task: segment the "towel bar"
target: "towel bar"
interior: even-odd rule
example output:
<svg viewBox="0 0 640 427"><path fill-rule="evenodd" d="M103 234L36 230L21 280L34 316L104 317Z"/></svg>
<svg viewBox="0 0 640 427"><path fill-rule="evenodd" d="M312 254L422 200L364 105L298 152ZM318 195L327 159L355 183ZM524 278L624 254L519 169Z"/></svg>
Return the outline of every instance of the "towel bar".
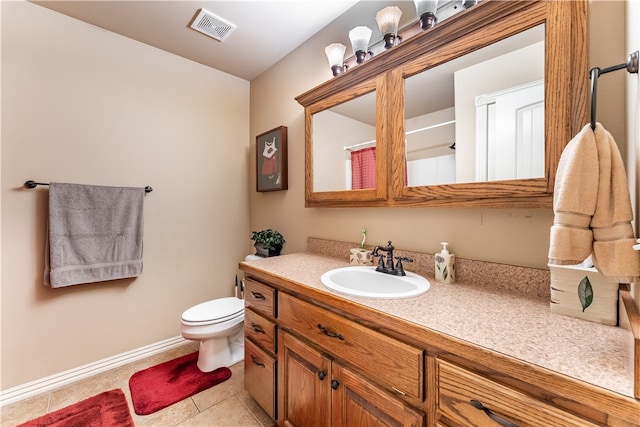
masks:
<svg viewBox="0 0 640 427"><path fill-rule="evenodd" d="M44 185L48 187L49 183L42 183L36 182L32 180L29 180L24 183L24 187L31 189L35 188L39 185ZM153 191L152 187L147 185L144 189L145 193L149 193Z"/></svg>
<svg viewBox="0 0 640 427"><path fill-rule="evenodd" d="M592 68L589 73L589 77L591 80L591 117L590 122L592 130L595 130L596 124L597 91L597 82L600 75L615 71L622 69L626 69L630 73L639 73L639 51L635 51L629 55L627 62L602 69L598 67Z"/></svg>

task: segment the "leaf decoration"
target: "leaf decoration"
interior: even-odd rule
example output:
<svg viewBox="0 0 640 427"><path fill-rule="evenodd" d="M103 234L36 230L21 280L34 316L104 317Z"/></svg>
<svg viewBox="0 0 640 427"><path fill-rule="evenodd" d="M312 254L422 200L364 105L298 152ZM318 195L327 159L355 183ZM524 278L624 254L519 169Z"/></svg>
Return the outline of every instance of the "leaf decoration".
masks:
<svg viewBox="0 0 640 427"><path fill-rule="evenodd" d="M443 271L443 279L446 280L448 276L448 270L446 266L445 267Z"/></svg>
<svg viewBox="0 0 640 427"><path fill-rule="evenodd" d="M592 304L593 300L593 289L591 283L586 275L580 282L578 286L578 294L582 307L582 311L584 312L586 308Z"/></svg>

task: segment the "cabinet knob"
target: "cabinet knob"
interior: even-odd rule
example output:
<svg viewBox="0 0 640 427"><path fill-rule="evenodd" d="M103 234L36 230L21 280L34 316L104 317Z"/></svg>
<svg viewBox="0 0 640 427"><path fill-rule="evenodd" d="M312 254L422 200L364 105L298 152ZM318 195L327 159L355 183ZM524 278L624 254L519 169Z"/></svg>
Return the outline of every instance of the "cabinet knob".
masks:
<svg viewBox="0 0 640 427"><path fill-rule="evenodd" d="M325 376L326 378L327 372L322 370L320 371L318 371L317 375L320 380L324 380Z"/></svg>
<svg viewBox="0 0 640 427"><path fill-rule="evenodd" d="M331 381L331 388L334 390L336 390L340 384L338 380L334 379L332 380Z"/></svg>
<svg viewBox="0 0 640 427"><path fill-rule="evenodd" d="M484 412L488 417L501 426L506 427L518 427L517 425L501 417L494 413L488 408L479 401L474 399L469 401L473 407Z"/></svg>

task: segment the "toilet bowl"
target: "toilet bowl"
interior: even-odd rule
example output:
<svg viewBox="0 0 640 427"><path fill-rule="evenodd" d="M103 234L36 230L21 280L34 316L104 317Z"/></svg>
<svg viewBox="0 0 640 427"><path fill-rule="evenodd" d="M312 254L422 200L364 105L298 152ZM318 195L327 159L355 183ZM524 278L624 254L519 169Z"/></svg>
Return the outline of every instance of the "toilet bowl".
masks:
<svg viewBox="0 0 640 427"><path fill-rule="evenodd" d="M233 297L226 297L205 302L192 307L183 312L181 320L181 333L184 338L200 342L199 354L197 364L198 368L204 372L209 372L221 367L228 367L244 359L244 300Z"/></svg>

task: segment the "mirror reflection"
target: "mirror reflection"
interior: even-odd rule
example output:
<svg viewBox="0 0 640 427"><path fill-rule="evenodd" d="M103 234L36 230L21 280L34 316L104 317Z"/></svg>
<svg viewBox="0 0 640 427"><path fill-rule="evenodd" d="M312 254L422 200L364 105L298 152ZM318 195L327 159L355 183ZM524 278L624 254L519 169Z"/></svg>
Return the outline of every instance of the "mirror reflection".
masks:
<svg viewBox="0 0 640 427"><path fill-rule="evenodd" d="M544 178L544 24L536 27L405 79L405 144L407 167L407 186L414 186L534 178Z"/></svg>
<svg viewBox="0 0 640 427"><path fill-rule="evenodd" d="M314 192L349 190L371 189L376 187L376 169L375 164L376 154L376 106L376 95L374 91L313 115L313 157L314 161L313 174Z"/></svg>
<svg viewBox="0 0 640 427"><path fill-rule="evenodd" d="M544 24L533 28L417 74L405 78L405 152L407 164L406 181L408 186L418 186L544 177L544 32ZM313 115L313 192L375 188L376 112L376 95L374 91Z"/></svg>

